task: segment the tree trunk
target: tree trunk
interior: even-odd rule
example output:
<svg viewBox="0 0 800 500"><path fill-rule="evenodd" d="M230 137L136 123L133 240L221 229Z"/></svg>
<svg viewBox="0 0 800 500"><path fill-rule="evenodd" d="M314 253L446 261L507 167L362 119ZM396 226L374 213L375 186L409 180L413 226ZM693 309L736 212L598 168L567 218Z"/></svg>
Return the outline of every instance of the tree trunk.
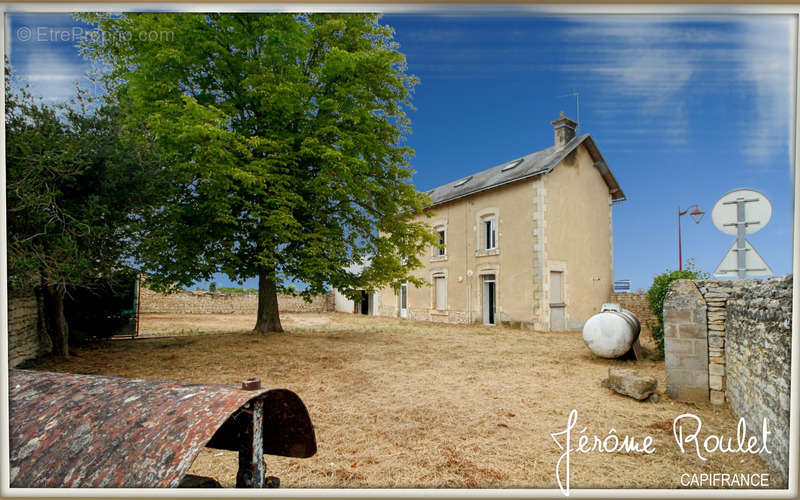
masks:
<svg viewBox="0 0 800 500"><path fill-rule="evenodd" d="M69 357L67 328L64 312L64 302L65 288L63 284L48 284L42 283L42 291L45 328L52 342L52 353L57 356L65 357Z"/></svg>
<svg viewBox="0 0 800 500"><path fill-rule="evenodd" d="M253 332L259 333L276 332L283 332L279 316L277 293L277 289L276 284L273 278L267 274L266 270L260 269L259 274L258 308L257 317L257 322Z"/></svg>

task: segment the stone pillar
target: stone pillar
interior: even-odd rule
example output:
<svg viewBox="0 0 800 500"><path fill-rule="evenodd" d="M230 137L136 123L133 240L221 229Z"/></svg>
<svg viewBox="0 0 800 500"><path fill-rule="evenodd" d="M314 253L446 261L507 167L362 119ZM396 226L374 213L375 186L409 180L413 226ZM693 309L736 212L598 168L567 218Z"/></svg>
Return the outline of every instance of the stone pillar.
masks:
<svg viewBox="0 0 800 500"><path fill-rule="evenodd" d="M707 323L707 308L705 300L695 284L689 280L677 280L672 285L665 298L663 311L664 317L665 364L666 370L667 393L671 399L682 401L704 402L709 401L709 369Z"/></svg>
<svg viewBox="0 0 800 500"><path fill-rule="evenodd" d="M726 383L725 379L726 369L725 349L727 308L726 303L733 286L738 281L731 281L697 280L696 283L707 304L707 323L709 350L709 375L710 399L712 404L724 404L725 400Z"/></svg>

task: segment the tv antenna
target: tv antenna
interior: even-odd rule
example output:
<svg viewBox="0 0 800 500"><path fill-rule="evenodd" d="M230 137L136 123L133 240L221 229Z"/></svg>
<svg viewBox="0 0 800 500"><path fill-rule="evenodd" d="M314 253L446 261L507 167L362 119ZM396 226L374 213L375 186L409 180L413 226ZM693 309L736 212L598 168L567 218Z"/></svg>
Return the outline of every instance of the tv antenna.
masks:
<svg viewBox="0 0 800 500"><path fill-rule="evenodd" d="M559 96L557 97L559 98L570 97L575 97L576 99L576 113L577 115L576 120L578 124L576 128L576 132L579 130L580 126L580 107L579 94L576 90L571 93Z"/></svg>

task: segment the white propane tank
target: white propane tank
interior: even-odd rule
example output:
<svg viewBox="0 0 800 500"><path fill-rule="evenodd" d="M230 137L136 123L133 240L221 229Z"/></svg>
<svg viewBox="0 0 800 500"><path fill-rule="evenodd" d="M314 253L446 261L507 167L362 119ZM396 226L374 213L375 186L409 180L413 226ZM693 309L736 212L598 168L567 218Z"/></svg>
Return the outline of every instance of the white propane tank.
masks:
<svg viewBox="0 0 800 500"><path fill-rule="evenodd" d="M583 340L589 349L598 356L606 358L617 358L628 352L638 338L641 327L639 320L634 314L623 308L618 304L606 303L601 308L600 313L594 315L587 320L583 327Z"/></svg>

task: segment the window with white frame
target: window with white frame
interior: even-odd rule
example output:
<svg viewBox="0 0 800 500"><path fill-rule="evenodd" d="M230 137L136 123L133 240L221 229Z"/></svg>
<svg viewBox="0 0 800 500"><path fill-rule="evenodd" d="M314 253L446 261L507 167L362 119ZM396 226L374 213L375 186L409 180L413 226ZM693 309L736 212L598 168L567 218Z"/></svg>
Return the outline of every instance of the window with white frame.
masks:
<svg viewBox="0 0 800 500"><path fill-rule="evenodd" d="M439 311L446 311L446 276L434 276L433 280L434 282L434 308Z"/></svg>
<svg viewBox="0 0 800 500"><path fill-rule="evenodd" d="M435 255L442 256L446 256L446 230L444 226L440 226L436 228L438 239L438 247L436 248Z"/></svg>
<svg viewBox="0 0 800 500"><path fill-rule="evenodd" d="M497 248L497 236L496 217L492 215L481 218L481 245L484 250L491 250Z"/></svg>

